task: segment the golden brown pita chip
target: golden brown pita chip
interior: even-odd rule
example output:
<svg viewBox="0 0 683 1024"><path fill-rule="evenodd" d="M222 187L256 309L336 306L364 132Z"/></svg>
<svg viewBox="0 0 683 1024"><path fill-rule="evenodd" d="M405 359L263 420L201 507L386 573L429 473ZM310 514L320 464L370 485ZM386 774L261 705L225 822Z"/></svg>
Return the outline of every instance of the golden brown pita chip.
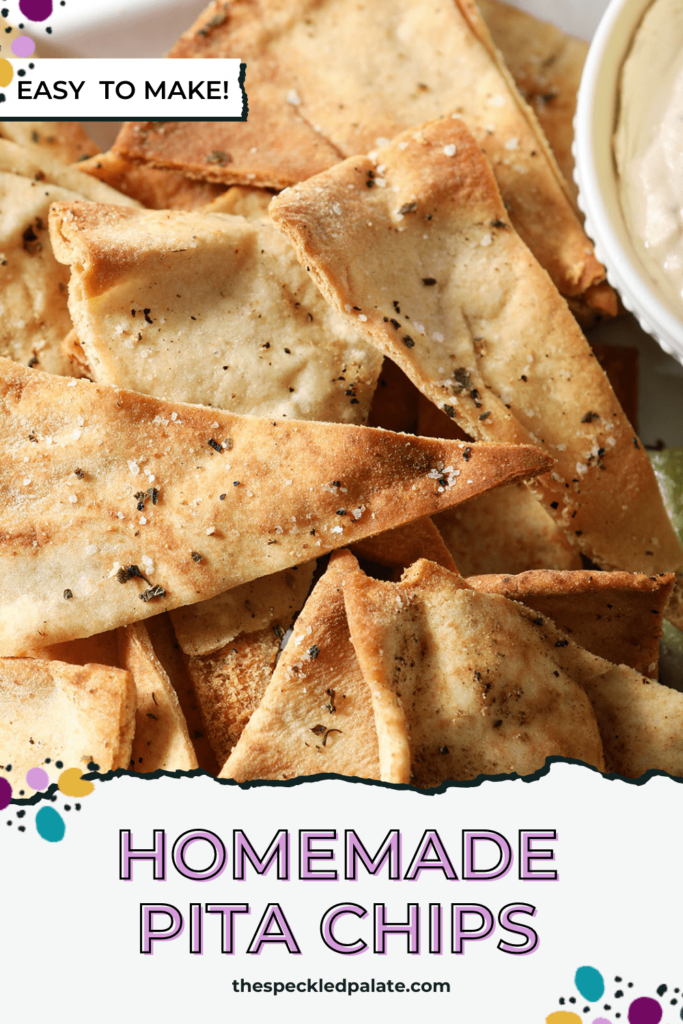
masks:
<svg viewBox="0 0 683 1024"><path fill-rule="evenodd" d="M582 564L578 551L570 544L565 534L525 484L516 484L496 491L436 516L434 521L450 553L464 576L498 573L516 574L531 569L553 569L564 570L579 569Z"/></svg>
<svg viewBox="0 0 683 1024"><path fill-rule="evenodd" d="M579 548L602 567L654 573L680 567L683 553L667 517L647 455L635 436L607 380L561 296L511 227L487 162L462 120L449 117L398 137L374 161L366 157L353 158L310 181L292 187L270 203L273 221L291 238L324 294L410 376L419 389L473 437L534 441L556 457L555 470L537 483L544 503Z"/></svg>
<svg viewBox="0 0 683 1024"><path fill-rule="evenodd" d="M526 12L497 0L478 0L478 5L494 43L500 51L520 93L534 111L559 165L572 198L576 204L578 190L574 181L574 162L572 154L573 126L577 94L588 49L587 43L563 32L554 25L536 18Z"/></svg>
<svg viewBox="0 0 683 1024"><path fill-rule="evenodd" d="M204 655L222 648L240 634L257 632L273 622L291 619L292 615L301 609L309 592L316 563L312 561L256 579L204 601L171 611L171 618L177 639L186 655Z"/></svg>
<svg viewBox="0 0 683 1024"><path fill-rule="evenodd" d="M68 305L94 379L165 399L196 403L248 414L357 423L365 422L382 358L322 297L287 242L265 218L257 222L222 214L132 210L111 206L79 203L53 205L50 218L53 248L59 260L72 266Z"/></svg>
<svg viewBox="0 0 683 1024"><path fill-rule="evenodd" d="M351 637L363 674L373 695L383 780L431 788L449 779L468 780L483 774L529 774L543 767L547 756L571 757L603 769L602 744L590 702L569 672L558 671L551 646L540 648L526 609L497 597L472 591L460 577L430 562L420 561L407 571L399 585L353 574L344 591Z"/></svg>
<svg viewBox="0 0 683 1024"><path fill-rule="evenodd" d="M193 210L198 209L211 202L225 191L225 187L207 182L199 182L172 171L157 170L151 167L137 166L110 151L78 163L77 169L101 181L150 209L170 209Z"/></svg>
<svg viewBox="0 0 683 1024"><path fill-rule="evenodd" d="M218 764L223 766L261 700L274 671L285 627L274 622L265 628L238 636L223 648L206 655L190 656L186 658L188 672L191 677L207 735Z"/></svg>
<svg viewBox="0 0 683 1024"><path fill-rule="evenodd" d="M188 732L187 725L176 693L167 674L156 655L144 622L137 623L119 630L119 647L122 666L130 672L134 680L137 693L137 702L135 732L129 766L133 772L150 773L159 770L170 771L197 769L197 759Z"/></svg>
<svg viewBox="0 0 683 1024"><path fill-rule="evenodd" d="M145 624L156 655L168 676L177 695L184 715L195 752L199 768L214 776L218 773L218 767L214 754L206 734L193 684L188 672L180 646L176 639L168 613L162 613L146 620Z"/></svg>
<svg viewBox="0 0 683 1024"><path fill-rule="evenodd" d="M254 713L220 775L242 782L254 779L284 779L321 773L330 773L376 779L380 778L377 736L370 692L361 672L351 644L344 603L343 590L350 576L358 571L356 561L347 551L333 555L326 573L318 582L302 612L258 708Z"/></svg>
<svg viewBox="0 0 683 1024"><path fill-rule="evenodd" d="M65 164L84 160L100 152L100 148L88 134L79 122L59 121L0 121L0 136L16 144L26 147L38 146L55 159Z"/></svg>
<svg viewBox="0 0 683 1024"><path fill-rule="evenodd" d="M308 561L331 550L451 506L490 488L549 469L549 458L536 448L499 445L465 446L461 443L415 438L363 427L242 417L204 407L167 403L108 386L43 374L0 359L0 653L11 655L42 645L87 636L208 598L247 581Z"/></svg>
<svg viewBox="0 0 683 1024"><path fill-rule="evenodd" d="M357 556L388 567L405 569L423 557L454 572L458 571L451 555L439 531L432 520L427 517L353 544L352 549Z"/></svg>
<svg viewBox="0 0 683 1024"><path fill-rule="evenodd" d="M590 698L599 725L604 747L606 769L627 777L638 778L649 770L658 769L677 777L683 777L683 694L646 677L625 665L616 666L563 639L560 631L550 627L550 621L544 618L542 633L548 642L554 642L558 666L569 672L583 688ZM529 610L529 616L537 614Z"/></svg>
<svg viewBox="0 0 683 1024"><path fill-rule="evenodd" d="M566 535L526 485L520 484L500 489L448 512L439 514L435 521L443 539L463 576L496 572L517 573L533 568L578 569L582 566L580 554L569 541ZM420 393L418 435L471 440L453 420ZM433 561L440 560L426 555Z"/></svg>
<svg viewBox="0 0 683 1024"><path fill-rule="evenodd" d="M603 573L592 571L561 572L538 570L515 575L486 575L468 577L467 584L480 592L500 594L512 600L519 601L554 621L556 625L567 632L578 645L614 664L625 664L650 677L657 678L658 663L663 613L674 583L673 574L656 577L621 572Z"/></svg>
<svg viewBox="0 0 683 1024"><path fill-rule="evenodd" d="M94 664L82 666L47 660L10 658L0 660L0 747L4 759L22 780L31 768L39 766L46 770L52 783L58 780L60 769L54 765L58 760L66 768L74 767L85 771L91 762L97 764L101 773L128 766L135 719L135 686L130 672Z"/></svg>
<svg viewBox="0 0 683 1024"><path fill-rule="evenodd" d="M464 0L426 8L409 0L372 0L351 4L343 0L283 0L225 2L216 0L169 52L172 57L224 57L239 52L252 70L249 82L249 120L211 130L207 124L130 124L121 133L115 147L128 159L184 169L190 175L224 182L282 187L314 175L343 157L367 152L409 128L454 111L462 115L491 160L513 223L565 296L582 296L591 286L604 281L605 275L579 222L568 191L536 118L519 95L474 3ZM322 152L311 147L315 138L330 148ZM293 127L301 133L301 140L289 138Z"/></svg>

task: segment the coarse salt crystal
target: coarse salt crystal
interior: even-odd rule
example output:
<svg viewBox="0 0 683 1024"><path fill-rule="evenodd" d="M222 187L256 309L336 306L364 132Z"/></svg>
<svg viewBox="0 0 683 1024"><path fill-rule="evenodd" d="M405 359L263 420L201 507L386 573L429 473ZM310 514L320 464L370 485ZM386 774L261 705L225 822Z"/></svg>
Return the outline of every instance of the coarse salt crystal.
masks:
<svg viewBox="0 0 683 1024"><path fill-rule="evenodd" d="M421 335L426 335L426 329L424 325L420 322L414 321L413 325L416 331Z"/></svg>
<svg viewBox="0 0 683 1024"><path fill-rule="evenodd" d="M365 314L360 314L359 316L359 320L363 322L366 322L368 318L367 317Z"/></svg>
<svg viewBox="0 0 683 1024"><path fill-rule="evenodd" d="M171 413L171 420L176 422L178 414L175 411Z"/></svg>
<svg viewBox="0 0 683 1024"><path fill-rule="evenodd" d="M333 533L340 534L343 532L343 528L340 526L336 526L332 528L331 532Z"/></svg>
<svg viewBox="0 0 683 1024"><path fill-rule="evenodd" d="M77 383L76 379L71 379L73 380L70 380L67 386L70 387L74 387L78 384Z"/></svg>
<svg viewBox="0 0 683 1024"><path fill-rule="evenodd" d="M130 472L132 476L137 476L140 470L140 468L136 461L130 459L127 464Z"/></svg>
<svg viewBox="0 0 683 1024"><path fill-rule="evenodd" d="M209 536L215 533L215 528L216 527L212 526L206 529L206 535Z"/></svg>
<svg viewBox="0 0 683 1024"><path fill-rule="evenodd" d="M95 544L89 544L86 546L85 553L88 557L89 556L97 552L97 548Z"/></svg>
<svg viewBox="0 0 683 1024"><path fill-rule="evenodd" d="M491 245L493 240L490 233L487 233L482 236L480 243L483 247L487 247Z"/></svg>
<svg viewBox="0 0 683 1024"><path fill-rule="evenodd" d="M296 89L290 89L287 95L287 102L291 104L296 106L301 105L301 99Z"/></svg>
<svg viewBox="0 0 683 1024"><path fill-rule="evenodd" d="M510 151L518 150L519 145L519 139L516 137L514 137L505 142L505 148Z"/></svg>
<svg viewBox="0 0 683 1024"><path fill-rule="evenodd" d="M75 440L79 440L82 435L82 431L79 429L74 429L72 433L72 438Z"/></svg>
<svg viewBox="0 0 683 1024"><path fill-rule="evenodd" d="M278 534L282 534L284 532L282 527L280 526L276 526L275 528L275 532Z"/></svg>
<svg viewBox="0 0 683 1024"><path fill-rule="evenodd" d="M31 484L31 478L25 478L23 481L23 485L26 486Z"/></svg>
<svg viewBox="0 0 683 1024"><path fill-rule="evenodd" d="M434 340L438 342L443 342L445 339L444 335L440 332L436 331L432 334L433 341Z"/></svg>
<svg viewBox="0 0 683 1024"><path fill-rule="evenodd" d="M140 525L144 525L147 523L147 519L145 516L141 516L139 519L139 523Z"/></svg>
<svg viewBox="0 0 683 1024"><path fill-rule="evenodd" d="M118 512L117 513L117 517L120 519L124 519L124 514L120 511Z"/></svg>
<svg viewBox="0 0 683 1024"><path fill-rule="evenodd" d="M72 494L71 496L70 494L69 499L68 499L70 503L76 503L78 499L76 495Z"/></svg>
<svg viewBox="0 0 683 1024"><path fill-rule="evenodd" d="M443 151L444 155L451 157L456 154L456 148L455 144L450 144L443 147Z"/></svg>
<svg viewBox="0 0 683 1024"><path fill-rule="evenodd" d="M84 417L81 415L79 415L77 421L80 427L84 425Z"/></svg>

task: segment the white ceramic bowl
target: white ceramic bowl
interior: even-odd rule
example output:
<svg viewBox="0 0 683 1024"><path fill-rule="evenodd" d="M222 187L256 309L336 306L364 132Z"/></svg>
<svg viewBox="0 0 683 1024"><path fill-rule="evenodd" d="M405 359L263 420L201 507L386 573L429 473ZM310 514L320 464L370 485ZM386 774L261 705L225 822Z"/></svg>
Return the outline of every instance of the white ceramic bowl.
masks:
<svg viewBox="0 0 683 1024"><path fill-rule="evenodd" d="M643 328L656 339L664 350L683 363L683 321L659 293L640 260L628 232L619 199L612 143L618 109L621 69L636 29L653 0L612 0L599 26L591 45L580 88L575 123L574 153L576 165L575 177L579 188L579 204L586 217L586 230L595 243L596 254L606 268L609 281L619 293L625 307L635 315ZM654 68L653 83L658 79Z"/></svg>

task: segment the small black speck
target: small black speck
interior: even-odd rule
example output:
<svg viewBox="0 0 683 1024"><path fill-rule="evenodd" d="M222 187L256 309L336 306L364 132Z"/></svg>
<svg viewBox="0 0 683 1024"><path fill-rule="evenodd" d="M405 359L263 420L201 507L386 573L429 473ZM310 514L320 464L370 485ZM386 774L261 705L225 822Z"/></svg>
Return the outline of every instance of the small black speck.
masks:
<svg viewBox="0 0 683 1024"><path fill-rule="evenodd" d="M65 600L69 600L73 598L73 594L71 590L67 588L63 591L63 596Z"/></svg>
<svg viewBox="0 0 683 1024"><path fill-rule="evenodd" d="M88 771L95 772L99 771L100 766L94 762L90 761L87 766ZM78 810L79 805L76 805Z"/></svg>

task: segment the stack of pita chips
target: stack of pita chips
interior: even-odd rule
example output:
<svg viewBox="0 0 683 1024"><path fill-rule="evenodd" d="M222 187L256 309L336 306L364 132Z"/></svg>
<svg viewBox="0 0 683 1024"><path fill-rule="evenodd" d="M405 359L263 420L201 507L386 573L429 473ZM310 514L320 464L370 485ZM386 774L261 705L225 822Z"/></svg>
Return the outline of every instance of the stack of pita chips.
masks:
<svg viewBox="0 0 683 1024"><path fill-rule="evenodd" d="M617 312L616 301L580 223L571 183L571 119L585 47L494 0L453 0L438 10L420 0L272 2L212 3L170 56L239 56L248 63L248 122L128 124L110 153L100 153L79 127L0 123L0 186L4 188L5 336L0 346L0 748L21 770L58 761L83 769L209 773L240 782L333 774L429 788L486 774L532 774L556 755L635 778L652 767L683 775L682 695L656 682L663 615L675 616L674 576L683 559L642 446L579 326ZM599 355L633 404L633 362Z"/></svg>

